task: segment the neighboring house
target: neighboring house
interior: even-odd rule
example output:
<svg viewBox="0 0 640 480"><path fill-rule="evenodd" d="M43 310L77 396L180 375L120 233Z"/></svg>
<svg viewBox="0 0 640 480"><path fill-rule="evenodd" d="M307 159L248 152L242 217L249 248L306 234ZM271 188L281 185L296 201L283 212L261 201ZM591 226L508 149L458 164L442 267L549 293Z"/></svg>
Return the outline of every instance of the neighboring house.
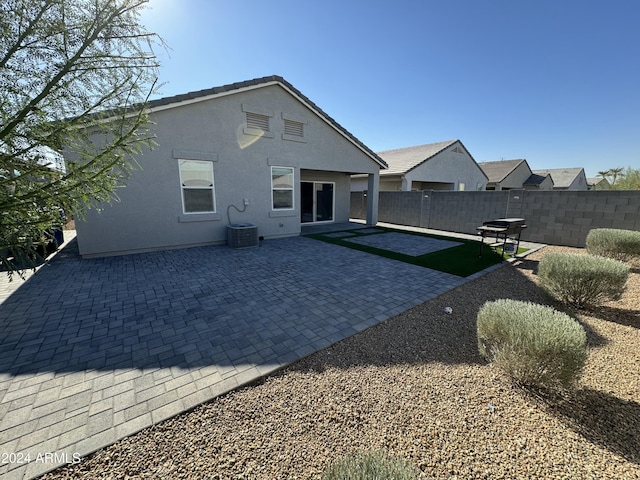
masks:
<svg viewBox="0 0 640 480"><path fill-rule="evenodd" d="M612 187L610 183L606 178L600 177L594 177L592 178L587 178L587 181L589 190L608 190Z"/></svg>
<svg viewBox="0 0 640 480"><path fill-rule="evenodd" d="M533 173L525 159L516 159L514 160L506 160L486 162L480 162L479 165L487 176L489 180L487 184L486 190L504 190L517 189L540 190L553 190L553 183L549 175L538 175Z"/></svg>
<svg viewBox="0 0 640 480"><path fill-rule="evenodd" d="M133 171L125 187L118 191L119 201L88 212L85 221L76 221L79 250L83 258L204 245L226 244L228 224L254 224L260 237L269 238L300 235L302 224L348 222L350 207L350 179L352 174L364 174L373 199L377 199L380 168L387 168L384 161L283 78L272 76L151 101L148 105L149 118L156 136L157 147L137 157L140 168ZM367 223L377 224L377 200L368 204Z"/></svg>
<svg viewBox="0 0 640 480"><path fill-rule="evenodd" d="M584 169L580 167L574 168L565 168L541 170L533 170L533 173L545 176L550 175L554 185L554 190L588 190L588 184Z"/></svg>
<svg viewBox="0 0 640 480"><path fill-rule="evenodd" d="M460 140L442 142L378 152L378 156L382 158L389 166L387 170L380 172L380 191L387 191L454 190L484 190L487 182L487 178ZM366 178L360 175L352 177L351 191L363 191L368 190Z"/></svg>
<svg viewBox="0 0 640 480"><path fill-rule="evenodd" d="M543 175L532 173L530 177L523 183L523 189L528 190L550 191L554 189L554 184L551 175Z"/></svg>

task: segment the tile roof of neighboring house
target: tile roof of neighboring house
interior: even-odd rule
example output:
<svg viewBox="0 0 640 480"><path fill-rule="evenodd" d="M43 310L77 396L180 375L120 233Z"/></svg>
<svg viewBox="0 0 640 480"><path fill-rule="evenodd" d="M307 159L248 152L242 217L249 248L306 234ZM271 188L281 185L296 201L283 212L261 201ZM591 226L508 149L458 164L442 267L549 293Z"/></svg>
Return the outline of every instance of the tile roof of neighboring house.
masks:
<svg viewBox="0 0 640 480"><path fill-rule="evenodd" d="M434 143L395 149L379 152L378 154L389 166L388 170L381 172L381 175L392 175L405 174L417 167L455 143L460 143L462 147L466 149L458 139Z"/></svg>
<svg viewBox="0 0 640 480"><path fill-rule="evenodd" d="M478 164L488 178L490 183L498 183L502 181L523 162L527 162L523 159L517 159L513 160L507 160L484 162Z"/></svg>
<svg viewBox="0 0 640 480"><path fill-rule="evenodd" d="M539 185L543 183L544 181L549 175L544 175L533 173L528 179L523 182L523 185Z"/></svg>
<svg viewBox="0 0 640 480"><path fill-rule="evenodd" d="M314 112L342 134L350 141L360 148L383 168L387 168L387 163L368 147L343 127L295 87L280 76L273 75L235 83L163 98L151 100L147 103L147 107L152 111L184 102L191 102L200 100L204 100L208 97L233 93L244 90L268 86L274 84L278 84L295 96ZM133 111L140 108L140 104L132 107L129 110Z"/></svg>
<svg viewBox="0 0 640 480"><path fill-rule="evenodd" d="M608 180L606 178L600 177L588 177L587 180L588 185L595 186L599 185L601 183L608 185L610 184Z"/></svg>
<svg viewBox="0 0 640 480"><path fill-rule="evenodd" d="M545 175L550 174L552 179L554 183L554 187L561 188L568 188L576 178L583 170L580 166L575 168L563 168L557 169L537 170L533 170L533 173L541 175Z"/></svg>

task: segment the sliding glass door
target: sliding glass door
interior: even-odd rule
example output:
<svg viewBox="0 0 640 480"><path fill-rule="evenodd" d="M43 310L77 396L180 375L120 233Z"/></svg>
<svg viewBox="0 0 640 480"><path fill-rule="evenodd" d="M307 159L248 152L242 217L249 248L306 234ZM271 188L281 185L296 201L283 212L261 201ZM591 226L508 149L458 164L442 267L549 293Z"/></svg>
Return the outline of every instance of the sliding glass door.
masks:
<svg viewBox="0 0 640 480"><path fill-rule="evenodd" d="M332 222L334 219L334 196L335 184L324 182L306 182L301 182L301 223Z"/></svg>

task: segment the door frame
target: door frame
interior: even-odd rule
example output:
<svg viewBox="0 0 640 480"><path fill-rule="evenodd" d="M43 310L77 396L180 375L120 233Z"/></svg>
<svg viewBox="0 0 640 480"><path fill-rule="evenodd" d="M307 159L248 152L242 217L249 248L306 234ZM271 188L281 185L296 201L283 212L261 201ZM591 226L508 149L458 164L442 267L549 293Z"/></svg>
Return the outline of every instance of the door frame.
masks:
<svg viewBox="0 0 640 480"><path fill-rule="evenodd" d="M335 203L336 193L336 182L332 181L310 180L304 180L300 182L300 194L301 208L300 206L301 215L300 220L302 224L326 224L335 222L335 215L336 207ZM331 211L331 220L322 220L320 221L316 220L317 216L317 206L316 185L319 184L328 184L332 186ZM304 221L303 218L304 213L302 205L304 201L304 192L302 186L303 183L308 183L313 185L312 190L313 194L312 221Z"/></svg>

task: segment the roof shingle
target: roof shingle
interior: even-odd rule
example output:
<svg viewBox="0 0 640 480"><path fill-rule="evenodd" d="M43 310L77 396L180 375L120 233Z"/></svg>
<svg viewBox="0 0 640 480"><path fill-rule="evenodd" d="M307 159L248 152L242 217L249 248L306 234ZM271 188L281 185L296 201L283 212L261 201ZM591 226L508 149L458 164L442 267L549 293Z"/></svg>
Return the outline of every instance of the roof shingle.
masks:
<svg viewBox="0 0 640 480"><path fill-rule="evenodd" d="M574 168L563 168L557 169L537 170L533 170L533 173L546 176L546 175L550 174L553 181L555 187L562 188L569 188L576 178L581 172L584 168L578 167Z"/></svg>
<svg viewBox="0 0 640 480"><path fill-rule="evenodd" d="M517 159L513 160L507 160L484 162L480 162L479 165L489 179L489 183L498 183L502 181L522 163L527 160L522 159Z"/></svg>
<svg viewBox="0 0 640 480"><path fill-rule="evenodd" d="M390 167L383 173L386 175L401 174L405 174L431 158L451 145L460 140L451 140L441 142L433 143L378 152L378 154Z"/></svg>

